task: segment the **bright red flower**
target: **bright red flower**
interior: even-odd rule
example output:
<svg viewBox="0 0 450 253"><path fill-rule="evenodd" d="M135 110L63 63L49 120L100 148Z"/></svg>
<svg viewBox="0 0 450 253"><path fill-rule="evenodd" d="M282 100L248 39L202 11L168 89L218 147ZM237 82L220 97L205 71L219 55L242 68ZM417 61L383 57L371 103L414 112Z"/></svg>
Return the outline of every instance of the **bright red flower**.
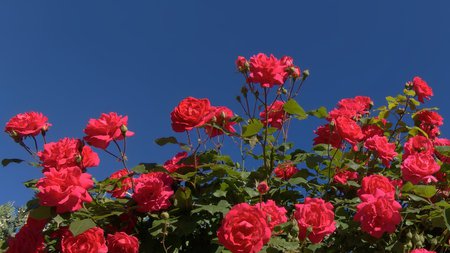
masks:
<svg viewBox="0 0 450 253"><path fill-rule="evenodd" d="M436 138L434 141L434 146L450 146L450 140L445 138ZM436 149L435 152L436 155L439 159L441 161L444 163L450 163L450 156L447 156L441 153L439 153Z"/></svg>
<svg viewBox="0 0 450 253"><path fill-rule="evenodd" d="M275 175L280 178L287 180L291 178L292 176L298 172L298 170L294 163L288 162L284 162L286 163L280 163L274 170Z"/></svg>
<svg viewBox="0 0 450 253"><path fill-rule="evenodd" d="M333 147L336 148L340 148L342 145L342 139L335 129L332 130L330 124L327 124L323 126L320 126L313 132L318 136L314 138L314 145L323 144L329 144Z"/></svg>
<svg viewBox="0 0 450 253"><path fill-rule="evenodd" d="M351 119L344 117L338 117L335 121L335 128L337 132L341 137L343 139L350 143L353 147L354 150L358 150L356 144L364 138L364 135L361 128L356 122Z"/></svg>
<svg viewBox="0 0 450 253"><path fill-rule="evenodd" d="M44 177L39 180L36 185L39 191L37 194L41 206L52 206L56 207L56 212L58 213L73 212L82 208L82 202L91 202L92 199L87 190L93 187L93 182L89 173L82 173L81 169L77 167L69 167L59 171L51 167L48 172L44 172Z"/></svg>
<svg viewBox="0 0 450 253"><path fill-rule="evenodd" d="M422 248L420 249L415 249L410 252L411 253L436 253L436 251L430 251Z"/></svg>
<svg viewBox="0 0 450 253"><path fill-rule="evenodd" d="M335 217L333 210L334 208L330 202L326 202L322 199L318 198L312 198L306 197L304 204L295 204L294 216L298 224L299 230L299 240L305 240L306 236L313 243L319 243L323 240L325 236L332 234L336 228L334 219ZM312 232L308 232L309 229Z"/></svg>
<svg viewBox="0 0 450 253"><path fill-rule="evenodd" d="M205 126L205 131L208 135L211 138L220 135L224 134L223 130L226 130L227 133L231 133L232 134L236 132L233 126L237 123L230 120L234 115L232 111L228 108L224 106L219 106L221 107L211 107L214 112L214 116L207 122L210 124L214 124L220 127L221 129L211 126Z"/></svg>
<svg viewBox="0 0 450 253"><path fill-rule="evenodd" d="M199 99L192 97L187 97L180 102L174 109L171 113L172 129L176 132L182 132L191 130L196 127L200 127L210 120L213 116L214 111L208 99Z"/></svg>
<svg viewBox="0 0 450 253"><path fill-rule="evenodd" d="M140 175L140 177L135 179L134 183L135 187L133 196L133 199L137 202L138 206L137 211L142 212L155 212L169 208L171 206L170 197L175 193L172 189L173 181L171 177L166 174L162 172L153 172L149 173Z"/></svg>
<svg viewBox="0 0 450 253"><path fill-rule="evenodd" d="M249 64L246 59L246 58L242 56L238 56L238 57L235 63L237 68L239 72L245 73L248 72L249 68Z"/></svg>
<svg viewBox="0 0 450 253"><path fill-rule="evenodd" d="M366 140L374 136L384 136L384 130L380 127L374 124L370 124L368 125L364 125L362 128L362 129L364 136L364 140Z"/></svg>
<svg viewBox="0 0 450 253"><path fill-rule="evenodd" d="M108 234L107 239L108 252L111 253L138 253L139 251L139 243L138 239L134 236L129 235L123 232L118 232L114 234Z"/></svg>
<svg viewBox="0 0 450 253"><path fill-rule="evenodd" d="M437 181L433 174L440 170L440 167L434 159L433 156L423 153L418 153L413 155L409 155L403 162L401 166L402 175L404 180L412 182L414 184L421 182L428 183Z"/></svg>
<svg viewBox="0 0 450 253"><path fill-rule="evenodd" d="M284 207L280 207L276 205L275 201L271 200L266 201L268 202L262 202L255 205L262 210L265 214L267 223L271 230L273 230L275 226L279 225L283 223L287 222L287 217L286 215L287 211Z"/></svg>
<svg viewBox="0 0 450 253"><path fill-rule="evenodd" d="M35 136L42 132L47 130L52 124L48 123L48 118L41 113L37 112L27 112L18 114L10 119L7 123L5 127L5 132L9 133L12 137L17 136L21 138L29 136Z"/></svg>
<svg viewBox="0 0 450 253"><path fill-rule="evenodd" d="M413 78L413 88L415 92L418 97L418 100L423 103L424 103L424 98L429 100L432 95L433 97L433 92L432 88L428 86L427 82L425 81L421 78L417 76Z"/></svg>
<svg viewBox="0 0 450 253"><path fill-rule="evenodd" d="M104 235L104 231L99 227L95 227L89 229L82 233L74 237L70 231L65 233L61 240L61 249L62 253L108 253L108 248L105 241Z"/></svg>
<svg viewBox="0 0 450 253"><path fill-rule="evenodd" d="M8 249L5 253L44 253L45 251L44 236L42 231L47 223L46 219L37 220L29 216L26 223L13 238L8 239Z"/></svg>
<svg viewBox="0 0 450 253"><path fill-rule="evenodd" d="M418 121L422 124L430 125L438 127L443 125L443 117L438 113L434 111L424 110L422 110L415 115L414 119Z"/></svg>
<svg viewBox="0 0 450 253"><path fill-rule="evenodd" d="M373 175L367 176L362 179L361 187L357 192L359 197L366 194L370 194L375 195L377 191L382 190L385 194L385 195L390 197L393 198L395 197L396 190L394 186L389 179L390 178L385 177L382 175L375 174Z"/></svg>
<svg viewBox="0 0 450 253"><path fill-rule="evenodd" d="M282 62L272 55L268 56L262 53L260 53L251 57L249 62L250 64L250 73L247 82L256 83L260 83L261 87L270 88L275 85L279 85L284 84L288 76L286 69L287 67L286 62Z"/></svg>
<svg viewBox="0 0 450 253"><path fill-rule="evenodd" d="M56 170L60 170L69 167L79 167L83 170L88 167L95 167L99 165L100 161L98 154L93 151L89 146L84 146L81 140L77 139L67 138L63 138L57 142L53 142L45 144L43 151L38 152L38 155L42 163L43 169L44 172L49 171L50 168L55 168Z"/></svg>
<svg viewBox="0 0 450 253"><path fill-rule="evenodd" d="M122 198L126 196L127 191L131 189L132 187L132 178L129 177L129 173L127 169L125 168L123 169L115 172L110 175L110 180L114 180L115 181L114 185L115 185L114 189L108 192L112 194L112 197L118 198ZM120 187L118 187L118 184L120 184Z"/></svg>
<svg viewBox="0 0 450 253"><path fill-rule="evenodd" d="M389 195L385 194L385 192L381 190L377 190L374 195L370 194L365 194L359 197L364 201L358 205L356 214L353 219L361 223L361 230L376 238L381 238L384 233L394 233L397 225L401 222L401 216L399 212L402 206Z"/></svg>
<svg viewBox="0 0 450 253"><path fill-rule="evenodd" d="M404 145L404 149L403 160L405 160L409 155L413 155L418 153L422 153L430 155L432 155L434 151L433 143L427 138L423 136L418 135L408 139L408 140Z"/></svg>
<svg viewBox="0 0 450 253"><path fill-rule="evenodd" d="M117 140L121 140L124 138L123 129L127 127L128 116L119 115L114 112L107 113L109 114L103 113L99 119L90 119L84 131L85 135L84 139L88 144L101 149L106 149L111 141ZM125 133L126 137L131 137L135 133L127 130Z"/></svg>
<svg viewBox="0 0 450 253"><path fill-rule="evenodd" d="M283 108L284 102L280 100L276 100L272 105L268 106L267 111L267 124L266 121L266 114L265 110L260 113L260 117L263 124L266 125L266 124L270 126L274 127L278 129L281 129L285 119L285 112Z"/></svg>
<svg viewBox="0 0 450 253"><path fill-rule="evenodd" d="M188 154L187 152L178 152L174 157L169 160L166 161L163 166L167 171L171 173L175 172L179 169L184 167L188 167L189 166L183 163L179 163L184 159L187 158Z"/></svg>
<svg viewBox="0 0 450 253"><path fill-rule="evenodd" d="M365 141L364 145L367 149L371 151L375 151L380 159L381 159L384 165L388 168L390 167L390 163L393 159L395 157L398 155L395 151L396 145L393 143L389 143L387 138L385 136L381 136L375 135Z"/></svg>
<svg viewBox="0 0 450 253"><path fill-rule="evenodd" d="M358 179L358 173L353 171L344 170L337 173L333 176L333 181L337 183L343 184L343 185L347 184L348 179L349 180L353 180Z"/></svg>
<svg viewBox="0 0 450 253"><path fill-rule="evenodd" d="M336 108L329 112L328 120L336 119L339 117L344 117L352 119L355 118L359 118L363 115L368 114L371 107L373 103L369 97L361 96L357 96L354 98L346 98L339 101Z"/></svg>
<svg viewBox="0 0 450 253"><path fill-rule="evenodd" d="M260 194L264 194L268 192L270 188L267 183L266 181L264 181L260 182L257 186L257 189Z"/></svg>
<svg viewBox="0 0 450 253"><path fill-rule="evenodd" d="M221 227L217 230L217 236L220 243L233 253L254 253L259 252L270 239L271 235L271 230L266 221L266 216L263 211L256 206L251 206L245 202L234 206L231 209L223 218Z"/></svg>

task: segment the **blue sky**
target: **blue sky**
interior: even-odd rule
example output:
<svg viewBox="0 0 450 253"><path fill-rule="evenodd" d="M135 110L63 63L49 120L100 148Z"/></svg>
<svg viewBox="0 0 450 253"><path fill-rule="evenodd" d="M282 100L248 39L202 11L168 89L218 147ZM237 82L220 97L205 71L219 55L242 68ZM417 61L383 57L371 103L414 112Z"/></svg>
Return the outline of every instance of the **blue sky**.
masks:
<svg viewBox="0 0 450 253"><path fill-rule="evenodd" d="M448 1L270 1L50 1L0 1L0 121L5 123L15 114L31 110L40 111L47 115L53 125L48 138L54 141L63 137L82 137L82 131L89 118L97 117L103 112L115 111L129 116L129 129L137 133L129 140L128 151L131 165L141 162L163 162L177 151L174 147L157 147L153 142L154 138L172 135L169 115L175 105L186 96L208 97L214 105L225 105L240 113L238 104L234 100L244 80L235 70L234 61L238 55L250 56L259 52L272 53L277 56L290 55L302 69L310 69L311 76L298 99L305 109L312 109L323 105L332 108L340 98L369 94L377 105L381 105L386 95L395 95L402 90L404 83L416 75L422 76L434 90L435 95L429 105L440 107L445 120L450 118L448 99L450 92L450 21ZM0 169L0 182L5 193L0 194L0 203L14 200L19 206L32 197L32 192L21 185L25 180L41 177L39 170L21 164ZM320 122L310 121L296 125L293 135L299 146L310 147L312 132ZM26 153L4 133L0 138L0 158L26 158ZM103 153L100 167L89 170L100 180L121 167ZM444 136L449 136L450 128L447 123L441 130Z"/></svg>

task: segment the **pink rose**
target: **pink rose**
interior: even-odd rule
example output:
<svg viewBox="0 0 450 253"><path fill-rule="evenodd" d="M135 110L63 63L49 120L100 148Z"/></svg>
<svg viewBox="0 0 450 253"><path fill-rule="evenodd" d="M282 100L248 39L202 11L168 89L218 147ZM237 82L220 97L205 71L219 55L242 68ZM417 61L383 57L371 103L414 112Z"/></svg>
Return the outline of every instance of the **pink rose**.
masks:
<svg viewBox="0 0 450 253"><path fill-rule="evenodd" d="M338 102L337 107L329 112L328 120L336 119L339 117L343 117L351 119L355 119L359 118L363 115L368 114L371 107L373 103L369 97L362 96L358 96L354 98L349 98L343 99Z"/></svg>
<svg viewBox="0 0 450 253"><path fill-rule="evenodd" d="M25 225L22 226L22 227L16 235L8 240L8 249L5 253L44 253L45 251L44 236L42 231L47 223L46 219L37 220L29 216Z"/></svg>
<svg viewBox="0 0 450 253"><path fill-rule="evenodd" d="M334 182L339 183L344 185L347 184L348 179L349 180L353 180L358 179L358 173L356 172L346 170L338 172L334 175L333 180Z"/></svg>
<svg viewBox="0 0 450 253"><path fill-rule="evenodd" d="M332 125L331 127L329 123L323 126L320 126L313 132L318 136L314 138L314 145L323 144L329 144L333 147L336 148L340 148L342 145L342 139L335 129L332 129Z"/></svg>
<svg viewBox="0 0 450 253"><path fill-rule="evenodd" d="M169 160L166 161L163 166L168 172L173 173L177 171L179 169L188 166L183 163L179 163L184 159L187 158L188 154L187 152L178 152L174 157Z"/></svg>
<svg viewBox="0 0 450 253"><path fill-rule="evenodd" d="M404 145L404 149L403 160L405 160L409 155L413 154L422 153L430 155L432 155L434 150L433 143L427 138L423 136L418 135L408 139L408 140Z"/></svg>
<svg viewBox="0 0 450 253"><path fill-rule="evenodd" d="M182 132L191 130L196 127L200 127L210 120L214 112L212 108L208 99L199 99L192 97L187 97L180 102L174 109L171 113L172 129L176 132Z"/></svg>
<svg viewBox="0 0 450 253"><path fill-rule="evenodd" d="M138 253L139 251L139 242L137 238L133 236L127 234L123 232L117 232L114 234L108 234L107 239L108 252L111 253Z"/></svg>
<svg viewBox="0 0 450 253"><path fill-rule="evenodd" d="M10 135L14 137L16 136L20 138L28 136L34 136L38 135L42 131L47 131L51 125L48 121L48 118L41 113L37 112L27 112L25 113L18 114L12 118L8 121L5 127L5 132L9 133Z"/></svg>
<svg viewBox="0 0 450 253"><path fill-rule="evenodd" d="M297 167L291 162L285 162L278 164L278 165L274 170L275 175L279 178L285 179L286 180L290 179L293 175L297 173L298 171Z"/></svg>
<svg viewBox="0 0 450 253"><path fill-rule="evenodd" d="M254 253L259 252L270 239L271 235L271 230L266 221L266 216L262 210L255 206L251 206L245 202L234 206L232 208L223 218L221 227L217 230L217 236L220 243L233 253Z"/></svg>
<svg viewBox="0 0 450 253"><path fill-rule="evenodd" d="M242 56L238 56L238 57L235 63L238 71L244 73L248 72L249 68L249 64L246 59L246 58Z"/></svg>
<svg viewBox="0 0 450 253"><path fill-rule="evenodd" d="M338 117L335 121L335 127L337 132L341 137L343 139L350 143L353 147L354 150L358 149L357 148L356 144L364 138L364 135L361 128L356 122L351 119L344 117Z"/></svg>
<svg viewBox="0 0 450 253"><path fill-rule="evenodd" d="M410 252L411 253L436 253L436 251L430 251L422 248L420 249L415 249Z"/></svg>
<svg viewBox="0 0 450 253"><path fill-rule="evenodd" d="M413 78L413 88L415 92L418 97L418 100L423 103L424 103L424 98L429 100L432 95L433 97L433 92L431 87L429 87L426 81L425 81L421 78L417 76Z"/></svg>
<svg viewBox="0 0 450 253"><path fill-rule="evenodd" d="M266 202L262 202L255 205L262 210L265 214L267 223L271 230L273 230L275 226L279 225L283 223L287 222L287 217L286 215L287 211L284 207L280 207L276 205L276 204L273 200L269 200Z"/></svg>
<svg viewBox="0 0 450 253"><path fill-rule="evenodd" d="M97 227L89 229L82 233L74 237L71 232L67 231L62 237L61 242L61 249L62 253L108 253L108 248L105 243L104 232L101 228Z"/></svg>
<svg viewBox="0 0 450 253"><path fill-rule="evenodd" d="M382 191L386 194L385 195L390 197L393 198L395 197L396 190L394 186L388 178L383 176L383 175L374 174L374 175L367 176L362 179L361 187L358 191L358 195L361 197L362 195L369 194L375 195L377 191Z"/></svg>
<svg viewBox="0 0 450 253"><path fill-rule="evenodd" d="M134 191L133 198L137 203L138 206L137 211L142 212L154 212L166 209L171 206L170 197L175 193L172 189L173 181L171 177L166 174L162 172L153 172L149 173L140 175L140 177L135 179L134 183L135 187Z"/></svg>
<svg viewBox="0 0 450 253"><path fill-rule="evenodd" d="M124 136L129 137L133 136L135 133L127 130L125 132L124 130L127 126L128 117L120 115L114 112L107 113L109 114L103 113L99 119L90 119L84 131L85 135L84 139L88 144L101 149L106 149L111 141L122 140Z"/></svg>
<svg viewBox="0 0 450 253"><path fill-rule="evenodd" d="M211 107L214 112L214 113L213 117L207 122L212 125L216 125L221 128L220 129L216 127L212 126L205 126L205 131L210 138L220 135L224 134L224 129L228 135L228 133L232 134L236 132L233 126L237 123L230 120L234 115L232 111L228 108L224 106L219 106L221 107Z"/></svg>
<svg viewBox="0 0 450 253"><path fill-rule="evenodd" d="M384 130L378 126L374 124L370 124L368 125L364 125L362 128L363 133L364 135L364 139L366 140L374 136L384 136Z"/></svg>
<svg viewBox="0 0 450 253"><path fill-rule="evenodd" d="M125 168L111 174L109 178L110 180L114 180L114 188L108 192L112 194L112 197L119 198L123 198L125 197L127 192L132 188L132 178L130 178L128 170ZM117 186L120 184L120 187Z"/></svg>
<svg viewBox="0 0 450 253"><path fill-rule="evenodd" d="M404 180L412 182L414 184L421 182L428 183L437 181L433 174L439 171L440 167L431 155L426 154L422 153L418 153L413 155L408 156L403 162L401 166L402 175Z"/></svg>
<svg viewBox="0 0 450 253"><path fill-rule="evenodd" d="M395 151L396 145L393 143L389 143L387 138L384 136L380 136L376 135L374 136L369 138L365 141L364 145L367 149L371 151L375 151L380 159L381 159L384 165L388 168L390 167L390 163L393 159L395 157L398 155Z"/></svg>
<svg viewBox="0 0 450 253"><path fill-rule="evenodd" d="M36 185L39 191L37 194L41 206L55 206L57 213L73 212L82 208L82 203L85 202L90 203L92 199L87 190L93 187L93 182L89 173L82 173L81 169L77 167L69 167L59 171L51 167L49 171L44 173L44 177L39 180Z"/></svg>
<svg viewBox="0 0 450 253"><path fill-rule="evenodd" d="M295 204L294 216L297 221L299 229L299 240L305 240L306 236L313 243L319 243L323 240L325 236L332 234L336 230L334 218L335 217L332 204L323 200L319 198L312 198L306 197L304 204ZM309 229L312 232L308 232Z"/></svg>
<svg viewBox="0 0 450 253"><path fill-rule="evenodd" d="M260 113L260 117L263 124L266 125L271 126L278 129L281 129L285 120L285 112L283 108L284 102L280 100L276 100L272 105L268 106L267 111L267 117L265 110ZM266 116L267 118L267 123L266 120Z"/></svg>
<svg viewBox="0 0 450 253"><path fill-rule="evenodd" d="M251 57L249 62L250 66L250 73L247 82L254 83L260 83L261 87L270 88L276 85L280 85L284 83L288 77L288 73L286 71L287 65L272 55L268 56L262 53L256 55Z"/></svg>
<svg viewBox="0 0 450 253"><path fill-rule="evenodd" d="M361 223L361 230L376 238L381 238L384 233L394 233L397 225L401 222L401 216L399 212L401 205L390 196L385 194L383 190L377 190L375 194L365 194L359 197L364 201L357 206L357 212L353 219Z"/></svg>
<svg viewBox="0 0 450 253"><path fill-rule="evenodd" d="M77 139L67 138L63 138L57 142L53 142L45 144L43 151L38 152L39 159L41 160L44 172L49 171L50 168L55 168L56 170L60 170L69 167L79 167L83 170L88 167L95 167L99 165L100 161L98 154L93 151L89 146L84 146L81 140Z"/></svg>

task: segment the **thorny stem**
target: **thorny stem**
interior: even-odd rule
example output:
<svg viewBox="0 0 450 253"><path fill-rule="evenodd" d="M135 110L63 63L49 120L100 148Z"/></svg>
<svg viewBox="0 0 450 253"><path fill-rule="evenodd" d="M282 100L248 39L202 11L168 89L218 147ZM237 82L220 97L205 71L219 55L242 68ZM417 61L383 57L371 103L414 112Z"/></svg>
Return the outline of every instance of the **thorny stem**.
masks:
<svg viewBox="0 0 450 253"><path fill-rule="evenodd" d="M168 225L167 221L165 221L164 226L163 233L163 237L161 242L163 246L165 252L168 253L168 249L165 244L165 240L166 238Z"/></svg>
<svg viewBox="0 0 450 253"><path fill-rule="evenodd" d="M129 178L130 176L132 188L132 192L134 192L135 184L134 186L134 181L132 177L133 173L129 170L126 164L126 156L125 152L122 152L122 150L116 140L113 140L113 141L117 148L121 156L121 159L120 159L124 167L127 171ZM124 137L124 149L126 146L125 142L126 136L124 136Z"/></svg>
<svg viewBox="0 0 450 253"><path fill-rule="evenodd" d="M405 103L405 106L402 113L401 114L395 125L391 135L389 138L388 142L390 142L395 135L398 129L399 124L403 118L406 113L407 109L409 104L410 98L408 95Z"/></svg>
<svg viewBox="0 0 450 253"><path fill-rule="evenodd" d="M268 170L266 158L266 150L265 150L267 142L268 131L268 114L267 99L268 95L267 92L267 88L264 88L264 102L263 102L265 113L265 122L264 137L262 145L263 157L264 166L265 170Z"/></svg>

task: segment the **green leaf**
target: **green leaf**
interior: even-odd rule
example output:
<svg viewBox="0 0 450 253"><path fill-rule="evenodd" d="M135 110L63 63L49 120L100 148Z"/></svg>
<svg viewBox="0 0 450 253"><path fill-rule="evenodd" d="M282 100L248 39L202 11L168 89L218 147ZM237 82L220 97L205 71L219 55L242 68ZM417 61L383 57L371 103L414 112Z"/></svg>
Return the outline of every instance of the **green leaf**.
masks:
<svg viewBox="0 0 450 253"><path fill-rule="evenodd" d="M244 189L247 194L252 198L259 196L259 192L255 190L254 189L249 187L245 187Z"/></svg>
<svg viewBox="0 0 450 253"><path fill-rule="evenodd" d="M417 195L421 197L428 198L429 198L433 197L436 193L437 191L435 186L431 185L415 185L412 190Z"/></svg>
<svg viewBox="0 0 450 253"><path fill-rule="evenodd" d="M26 188L35 188L35 186L38 181L38 179L31 179L33 180L29 180L23 183Z"/></svg>
<svg viewBox="0 0 450 253"><path fill-rule="evenodd" d="M257 134L264 126L262 122L260 120L256 119L251 119L248 125L247 126L243 126L243 130L242 135L244 137L249 137Z"/></svg>
<svg viewBox="0 0 450 253"><path fill-rule="evenodd" d="M220 213L224 214L228 212L230 207L230 205L227 201L223 200L220 200L217 205L202 205L199 207L191 211L192 214L197 213L202 211L206 211L213 215L216 213Z"/></svg>
<svg viewBox="0 0 450 253"><path fill-rule="evenodd" d="M435 150L440 154L447 157L450 157L450 146L435 146Z"/></svg>
<svg viewBox="0 0 450 253"><path fill-rule="evenodd" d="M299 247L299 242L289 242L284 239L280 237L272 237L269 242L268 245L278 250L280 250L283 252L290 251L288 252L297 251Z"/></svg>
<svg viewBox="0 0 450 253"><path fill-rule="evenodd" d="M283 106L284 111L288 113L297 116L295 117L301 120L307 118L307 115L303 108L293 99L289 99Z"/></svg>
<svg viewBox="0 0 450 253"><path fill-rule="evenodd" d="M172 136L168 137L164 137L156 139L155 142L157 144L160 146L163 146L167 144L178 144L178 142L176 138Z"/></svg>
<svg viewBox="0 0 450 253"><path fill-rule="evenodd" d="M448 230L450 230L450 208L446 208L443 213L443 217L444 217L445 224Z"/></svg>
<svg viewBox="0 0 450 253"><path fill-rule="evenodd" d="M2 163L3 167L5 167L9 165L11 163L20 163L24 161L25 160L19 159L12 158L14 159L3 159L1 163Z"/></svg>
<svg viewBox="0 0 450 253"><path fill-rule="evenodd" d="M175 199L174 206L179 208L182 210L184 210L191 209L192 205L192 197L190 188L186 187L179 187L175 194Z"/></svg>
<svg viewBox="0 0 450 253"><path fill-rule="evenodd" d="M31 210L30 212L30 216L35 219L41 220L42 219L47 219L51 217L52 217L51 207L47 206L38 206L40 207Z"/></svg>
<svg viewBox="0 0 450 253"><path fill-rule="evenodd" d="M69 227L69 230L72 232L73 236L76 236L82 233L91 228L96 227L96 226L95 222L91 219L85 219L81 220L76 220L71 223Z"/></svg>
<svg viewBox="0 0 450 253"><path fill-rule="evenodd" d="M324 118L328 117L327 109L323 106L315 110L309 111L306 113L309 115L314 116L318 118Z"/></svg>

